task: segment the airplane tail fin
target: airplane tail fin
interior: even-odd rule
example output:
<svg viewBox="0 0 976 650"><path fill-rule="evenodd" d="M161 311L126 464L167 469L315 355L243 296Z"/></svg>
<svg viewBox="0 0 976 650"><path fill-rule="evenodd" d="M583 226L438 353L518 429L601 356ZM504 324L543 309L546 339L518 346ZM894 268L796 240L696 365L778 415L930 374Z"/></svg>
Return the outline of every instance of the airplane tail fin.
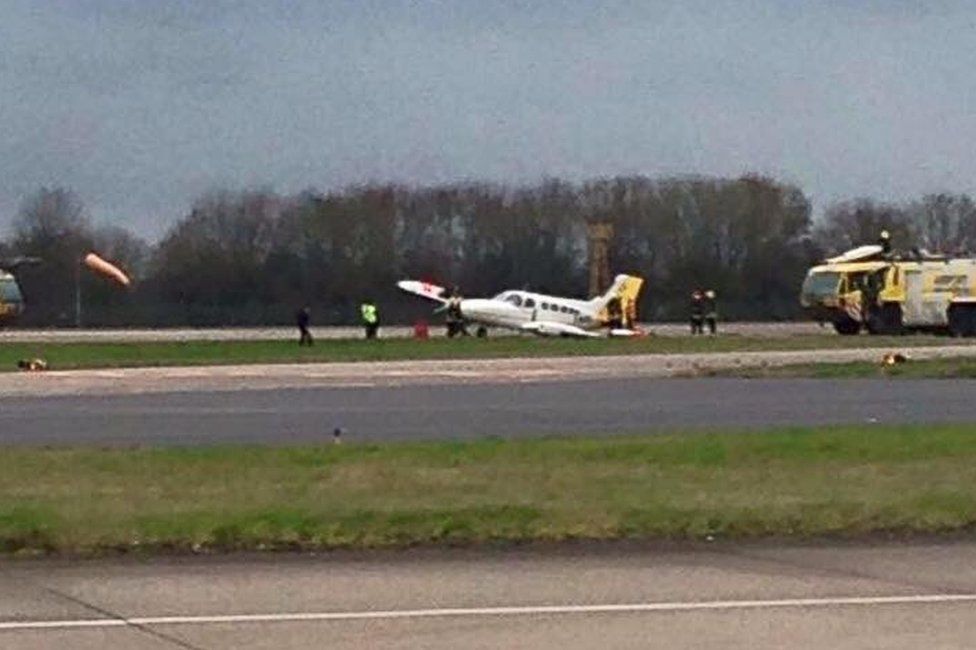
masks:
<svg viewBox="0 0 976 650"><path fill-rule="evenodd" d="M628 316L625 320L629 321L633 320L632 314L636 314L636 305L644 282L643 278L619 273L615 278L611 286L603 295L593 298L590 302L594 305L602 320L609 321L608 305L615 299L619 301L619 309Z"/></svg>

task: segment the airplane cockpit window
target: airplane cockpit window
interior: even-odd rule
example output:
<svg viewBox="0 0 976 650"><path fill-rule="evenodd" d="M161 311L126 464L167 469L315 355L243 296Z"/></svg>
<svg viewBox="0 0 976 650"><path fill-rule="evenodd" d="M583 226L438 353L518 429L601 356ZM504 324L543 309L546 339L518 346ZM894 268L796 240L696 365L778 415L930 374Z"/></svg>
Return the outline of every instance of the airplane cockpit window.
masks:
<svg viewBox="0 0 976 650"><path fill-rule="evenodd" d="M522 306L522 298L517 294L509 294L504 297L503 300L514 305L518 307Z"/></svg>

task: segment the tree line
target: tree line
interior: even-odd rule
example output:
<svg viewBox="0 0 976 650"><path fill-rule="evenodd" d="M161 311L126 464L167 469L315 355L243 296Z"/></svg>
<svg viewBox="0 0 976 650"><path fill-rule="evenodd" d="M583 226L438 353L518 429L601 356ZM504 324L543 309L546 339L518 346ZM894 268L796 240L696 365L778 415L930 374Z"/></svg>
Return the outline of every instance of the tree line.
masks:
<svg viewBox="0 0 976 650"><path fill-rule="evenodd" d="M384 322L408 322L430 316L430 306L398 292L394 281L410 277L459 287L466 296L489 295L511 287L565 295L583 295L587 287L586 225L593 220L615 224L610 254L614 271L638 274L648 280L639 310L643 320L684 319L690 291L701 286L716 290L723 318L788 319L799 316L797 292L806 269L825 255L876 239L881 229L889 229L896 243L947 252L976 249L976 206L967 195L936 194L896 205L863 198L832 204L815 224L809 200L798 187L759 175L737 178L686 177L655 179L633 176L572 183L552 178L526 187L486 183L461 183L423 187L388 184L365 185L332 192L283 195L268 191L217 191L198 198L188 213L152 245L120 226L95 226L80 198L65 188L43 188L24 202L14 220L12 236L0 243L0 258L24 255L41 257L42 265L20 269L17 275L29 305L21 322L36 326L73 324L76 282L81 292L85 326L218 326L292 323L297 308L310 306L315 324L355 323L358 303L366 297L378 302ZM125 268L136 282L127 292L79 270L79 258L91 249Z"/></svg>

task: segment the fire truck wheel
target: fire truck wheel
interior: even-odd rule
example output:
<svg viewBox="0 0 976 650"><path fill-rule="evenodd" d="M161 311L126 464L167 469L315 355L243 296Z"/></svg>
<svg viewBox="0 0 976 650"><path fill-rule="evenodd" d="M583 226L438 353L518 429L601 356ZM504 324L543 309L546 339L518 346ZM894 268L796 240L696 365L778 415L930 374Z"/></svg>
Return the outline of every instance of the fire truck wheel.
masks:
<svg viewBox="0 0 976 650"><path fill-rule="evenodd" d="M976 335L976 306L970 305L951 305L948 311L948 326L950 334L955 337L971 337Z"/></svg>
<svg viewBox="0 0 976 650"><path fill-rule="evenodd" d="M849 317L844 316L844 317L839 318L833 322L834 328L837 333L841 335L855 335L859 333L861 328L861 323L858 322Z"/></svg>

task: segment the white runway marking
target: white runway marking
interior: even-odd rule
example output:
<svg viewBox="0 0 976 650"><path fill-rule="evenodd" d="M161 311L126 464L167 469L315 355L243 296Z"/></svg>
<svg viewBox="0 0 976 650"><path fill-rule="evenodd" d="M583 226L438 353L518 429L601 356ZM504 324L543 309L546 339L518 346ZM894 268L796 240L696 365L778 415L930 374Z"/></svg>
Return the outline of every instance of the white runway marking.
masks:
<svg viewBox="0 0 976 650"><path fill-rule="evenodd" d="M784 608L808 608L961 603L976 602L976 594L923 594L898 596L803 598L796 599L675 602L614 604L529 606L369 611L247 614L235 615L168 616L63 620L46 620L0 622L0 631L120 627L132 625L147 626L330 621L347 621L373 619L405 619L451 617L493 617L512 616L673 612Z"/></svg>

